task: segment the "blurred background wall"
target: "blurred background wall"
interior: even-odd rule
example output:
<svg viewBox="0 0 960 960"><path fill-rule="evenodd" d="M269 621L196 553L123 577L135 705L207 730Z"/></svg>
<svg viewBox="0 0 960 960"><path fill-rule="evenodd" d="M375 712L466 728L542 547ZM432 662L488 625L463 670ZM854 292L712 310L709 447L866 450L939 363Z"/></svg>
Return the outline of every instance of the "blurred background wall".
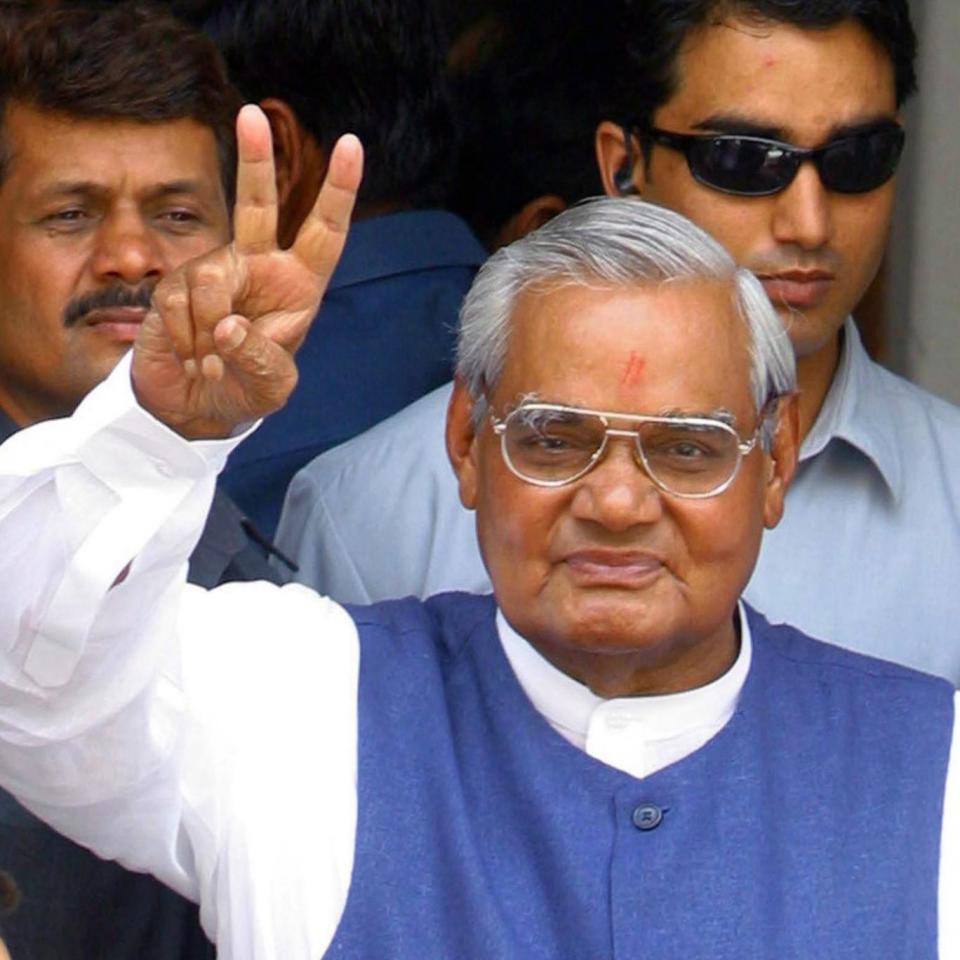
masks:
<svg viewBox="0 0 960 960"><path fill-rule="evenodd" d="M881 359L891 368L948 399L960 404L960 0L912 0L911 6L920 40L919 94L908 106L906 117L910 136L900 182L899 208L894 227L883 291Z"/></svg>

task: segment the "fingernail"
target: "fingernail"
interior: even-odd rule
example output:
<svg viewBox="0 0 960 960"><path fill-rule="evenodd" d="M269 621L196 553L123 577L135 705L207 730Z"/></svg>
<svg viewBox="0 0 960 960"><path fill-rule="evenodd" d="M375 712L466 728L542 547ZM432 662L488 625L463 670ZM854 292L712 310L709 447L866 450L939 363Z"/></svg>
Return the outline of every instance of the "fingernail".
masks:
<svg viewBox="0 0 960 960"><path fill-rule="evenodd" d="M230 349L234 349L240 346L243 342L246 336L246 332L242 325L237 320L232 317L226 317L220 323L220 339L222 344Z"/></svg>
<svg viewBox="0 0 960 960"><path fill-rule="evenodd" d="M225 371L222 358L215 354L208 354L203 359L201 366L201 372L206 380L217 382L222 380Z"/></svg>
<svg viewBox="0 0 960 960"><path fill-rule="evenodd" d="M192 358L184 360L183 365L184 372L188 379L195 379L197 375L197 366L196 361Z"/></svg>

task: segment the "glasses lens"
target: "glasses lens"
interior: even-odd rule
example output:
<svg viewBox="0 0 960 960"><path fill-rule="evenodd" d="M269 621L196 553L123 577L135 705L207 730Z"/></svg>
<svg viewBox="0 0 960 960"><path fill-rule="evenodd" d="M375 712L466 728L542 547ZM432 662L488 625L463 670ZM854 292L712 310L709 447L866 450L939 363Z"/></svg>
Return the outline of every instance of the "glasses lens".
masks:
<svg viewBox="0 0 960 960"><path fill-rule="evenodd" d="M605 427L600 417L563 410L548 410L532 407L520 407L511 413L505 423L503 438L504 453L509 463L517 473L529 480L556 483L572 479L589 467L604 441Z"/></svg>
<svg viewBox="0 0 960 960"><path fill-rule="evenodd" d="M722 424L643 424L638 434L641 454L649 474L664 489L680 495L701 496L715 492L724 486L733 478L739 463L738 436Z"/></svg>
<svg viewBox="0 0 960 960"><path fill-rule="evenodd" d="M862 133L827 145L819 154L817 165L822 181L827 188L841 193L863 193L877 188L889 180L895 172L904 144L904 131L898 127L889 127Z"/></svg>
<svg viewBox="0 0 960 960"><path fill-rule="evenodd" d="M688 153L688 161L692 174L705 185L726 192L741 195L764 195L778 192L790 181L797 167L797 159L773 142L730 136L692 140Z"/></svg>

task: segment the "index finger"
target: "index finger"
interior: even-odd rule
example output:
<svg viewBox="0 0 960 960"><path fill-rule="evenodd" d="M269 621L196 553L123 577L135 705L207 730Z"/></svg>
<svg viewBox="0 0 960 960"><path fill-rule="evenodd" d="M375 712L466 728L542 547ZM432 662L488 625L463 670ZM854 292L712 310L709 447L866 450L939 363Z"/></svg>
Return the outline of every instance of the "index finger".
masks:
<svg viewBox="0 0 960 960"><path fill-rule="evenodd" d="M268 252L276 248L278 206L272 140L269 123L264 113L255 105L247 104L238 113L236 126L238 151L236 197L233 220L235 248L239 254Z"/></svg>
<svg viewBox="0 0 960 960"><path fill-rule="evenodd" d="M319 278L324 288L337 263L345 241L363 170L363 150L358 138L352 134L343 134L334 146L329 159L326 177L310 213L302 224L291 249L298 258Z"/></svg>

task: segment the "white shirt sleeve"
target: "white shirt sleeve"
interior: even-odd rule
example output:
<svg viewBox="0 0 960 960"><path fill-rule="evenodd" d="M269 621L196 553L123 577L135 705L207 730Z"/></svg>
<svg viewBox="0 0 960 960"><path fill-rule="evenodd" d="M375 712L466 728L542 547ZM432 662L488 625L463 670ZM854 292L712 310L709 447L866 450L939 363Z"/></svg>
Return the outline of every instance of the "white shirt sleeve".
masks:
<svg viewBox="0 0 960 960"><path fill-rule="evenodd" d="M17 434L0 447L0 574L4 598L0 608L0 780L55 827L105 856L150 872L201 904L201 920L224 958L297 960L322 956L335 932L349 888L356 820L356 702L358 647L355 626L342 608L297 585L233 584L209 592L184 584L185 562L200 533L217 471L235 442L187 443L135 406L126 362L68 420L47 422Z"/></svg>

